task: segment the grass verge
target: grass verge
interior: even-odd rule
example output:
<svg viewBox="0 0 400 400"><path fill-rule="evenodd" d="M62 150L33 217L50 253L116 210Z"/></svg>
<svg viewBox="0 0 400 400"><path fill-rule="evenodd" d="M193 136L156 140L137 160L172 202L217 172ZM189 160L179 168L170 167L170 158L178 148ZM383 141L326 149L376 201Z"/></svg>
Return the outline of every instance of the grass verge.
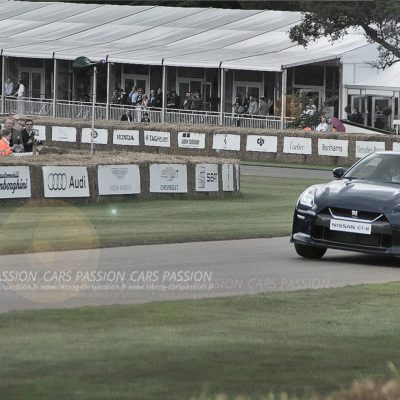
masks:
<svg viewBox="0 0 400 400"><path fill-rule="evenodd" d="M310 165L302 163L285 163L270 161L261 161L241 160L240 163L242 165L255 166L276 167L289 168L306 169L323 170L327 170L331 171L336 166L322 165L318 165L316 164ZM338 165L345 168L345 169L350 168L351 164L347 165L342 164Z"/></svg>
<svg viewBox="0 0 400 400"><path fill-rule="evenodd" d="M183 199L161 199L106 202L95 204L72 205L64 201L45 202L22 205L9 203L0 209L0 254L65 250L161 243L281 236L290 234L293 211L298 196L309 185L318 182L314 180L241 176L241 193L236 197L219 198L205 197L193 200Z"/></svg>
<svg viewBox="0 0 400 400"><path fill-rule="evenodd" d="M271 392L279 393L285 391L290 395L307 396L314 391L325 394L350 385L353 380L362 376L384 379L392 375L386 364L390 361L400 366L400 320L396 317L400 304L400 282L382 285L350 287L336 289L283 293L215 299L157 303L135 306L119 306L56 310L16 312L0 315L0 338L2 345L0 356L0 393L4 399L34 400L57 399L93 399L188 400L204 394L208 398L213 398L219 393L225 393L231 398L242 395L257 399Z"/></svg>

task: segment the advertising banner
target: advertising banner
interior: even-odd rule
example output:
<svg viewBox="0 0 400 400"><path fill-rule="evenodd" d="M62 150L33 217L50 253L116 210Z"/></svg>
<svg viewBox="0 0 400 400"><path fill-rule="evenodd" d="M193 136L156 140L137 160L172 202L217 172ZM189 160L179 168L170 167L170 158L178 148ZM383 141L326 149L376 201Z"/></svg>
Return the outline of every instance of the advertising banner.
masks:
<svg viewBox="0 0 400 400"><path fill-rule="evenodd" d="M87 167L73 166L43 166L42 169L43 173L44 197L49 198L83 197L89 197L89 187Z"/></svg>
<svg viewBox="0 0 400 400"><path fill-rule="evenodd" d="M140 176L139 165L126 164L128 165L98 165L98 181L99 195L112 195L135 194L140 193Z"/></svg>
<svg viewBox="0 0 400 400"><path fill-rule="evenodd" d="M236 178L236 188L239 192L240 186L240 164L235 164Z"/></svg>
<svg viewBox="0 0 400 400"><path fill-rule="evenodd" d="M213 137L213 146L212 148L216 150L227 150L240 151L240 135L226 134L214 134Z"/></svg>
<svg viewBox="0 0 400 400"><path fill-rule="evenodd" d="M31 198L31 186L30 175L28 166L0 166L0 199L25 198Z"/></svg>
<svg viewBox="0 0 400 400"><path fill-rule="evenodd" d="M392 145L393 145L392 150L395 151L400 151L400 142L393 142Z"/></svg>
<svg viewBox="0 0 400 400"><path fill-rule="evenodd" d="M356 158L361 158L367 155L376 151L385 151L385 142L365 141L356 141Z"/></svg>
<svg viewBox="0 0 400 400"><path fill-rule="evenodd" d="M106 129L95 129L93 132L93 143L96 144L107 144L108 140L108 130ZM92 131L91 128L82 128L82 135L81 142L84 143L91 143L91 135Z"/></svg>
<svg viewBox="0 0 400 400"><path fill-rule="evenodd" d="M145 130L144 132L145 146L169 147L170 147L170 132L154 131L147 131Z"/></svg>
<svg viewBox="0 0 400 400"><path fill-rule="evenodd" d="M184 164L150 164L150 192L155 193L187 193L187 166Z"/></svg>
<svg viewBox="0 0 400 400"><path fill-rule="evenodd" d="M196 164L195 172L196 176L196 191L209 192L214 192L219 190L218 179L218 164Z"/></svg>
<svg viewBox="0 0 400 400"><path fill-rule="evenodd" d="M325 139L318 139L318 154L321 155L331 156L348 157L348 140Z"/></svg>
<svg viewBox="0 0 400 400"><path fill-rule="evenodd" d="M38 125L34 125L33 129L35 133L35 138L40 141L46 141L46 127L44 126Z"/></svg>
<svg viewBox="0 0 400 400"><path fill-rule="evenodd" d="M233 191L234 189L234 175L233 164L222 164L222 173L223 191Z"/></svg>
<svg viewBox="0 0 400 400"><path fill-rule="evenodd" d="M138 146L139 144L139 131L137 130L121 130L117 129L113 131L113 144L118 145Z"/></svg>
<svg viewBox="0 0 400 400"><path fill-rule="evenodd" d="M277 136L249 135L247 136L246 151L263 152L268 152L277 153Z"/></svg>
<svg viewBox="0 0 400 400"><path fill-rule="evenodd" d="M204 133L182 132L178 132L178 147L183 148L187 148L204 149L205 147L205 135Z"/></svg>
<svg viewBox="0 0 400 400"><path fill-rule="evenodd" d="M54 126L52 128L52 141L74 142L76 142L76 138L77 132L75 127Z"/></svg>
<svg viewBox="0 0 400 400"><path fill-rule="evenodd" d="M312 154L312 142L311 138L291 137L284 137L284 141L283 150L284 153L301 154Z"/></svg>

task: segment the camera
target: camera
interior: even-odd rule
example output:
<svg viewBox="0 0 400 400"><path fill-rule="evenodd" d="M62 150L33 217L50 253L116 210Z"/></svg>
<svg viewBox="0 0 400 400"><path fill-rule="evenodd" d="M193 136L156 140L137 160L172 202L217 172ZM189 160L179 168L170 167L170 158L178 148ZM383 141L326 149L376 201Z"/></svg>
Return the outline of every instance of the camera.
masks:
<svg viewBox="0 0 400 400"><path fill-rule="evenodd" d="M33 140L32 141L38 145L42 145L43 143L43 142L37 139L36 136L38 136L38 130L34 129L33 128L29 135L29 138Z"/></svg>

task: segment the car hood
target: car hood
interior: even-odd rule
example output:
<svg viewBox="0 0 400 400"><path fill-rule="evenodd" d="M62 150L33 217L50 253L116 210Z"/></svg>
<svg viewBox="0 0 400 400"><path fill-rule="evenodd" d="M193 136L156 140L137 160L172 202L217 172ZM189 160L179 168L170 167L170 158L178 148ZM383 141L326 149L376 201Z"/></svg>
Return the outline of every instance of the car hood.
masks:
<svg viewBox="0 0 400 400"><path fill-rule="evenodd" d="M340 179L317 187L315 199L318 209L322 209L326 207L335 207L367 211L384 212L382 213L394 212L400 212L400 184L389 183L383 184L369 181Z"/></svg>

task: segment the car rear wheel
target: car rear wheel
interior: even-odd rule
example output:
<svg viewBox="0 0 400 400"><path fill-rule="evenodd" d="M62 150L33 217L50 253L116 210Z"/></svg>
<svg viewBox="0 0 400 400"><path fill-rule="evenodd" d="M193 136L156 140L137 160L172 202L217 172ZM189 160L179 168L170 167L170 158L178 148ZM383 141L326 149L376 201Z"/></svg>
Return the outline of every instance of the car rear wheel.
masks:
<svg viewBox="0 0 400 400"><path fill-rule="evenodd" d="M296 243L295 244L295 249L298 255L299 255L305 258L317 259L322 257L326 252L327 249L323 247L319 247L304 245Z"/></svg>

